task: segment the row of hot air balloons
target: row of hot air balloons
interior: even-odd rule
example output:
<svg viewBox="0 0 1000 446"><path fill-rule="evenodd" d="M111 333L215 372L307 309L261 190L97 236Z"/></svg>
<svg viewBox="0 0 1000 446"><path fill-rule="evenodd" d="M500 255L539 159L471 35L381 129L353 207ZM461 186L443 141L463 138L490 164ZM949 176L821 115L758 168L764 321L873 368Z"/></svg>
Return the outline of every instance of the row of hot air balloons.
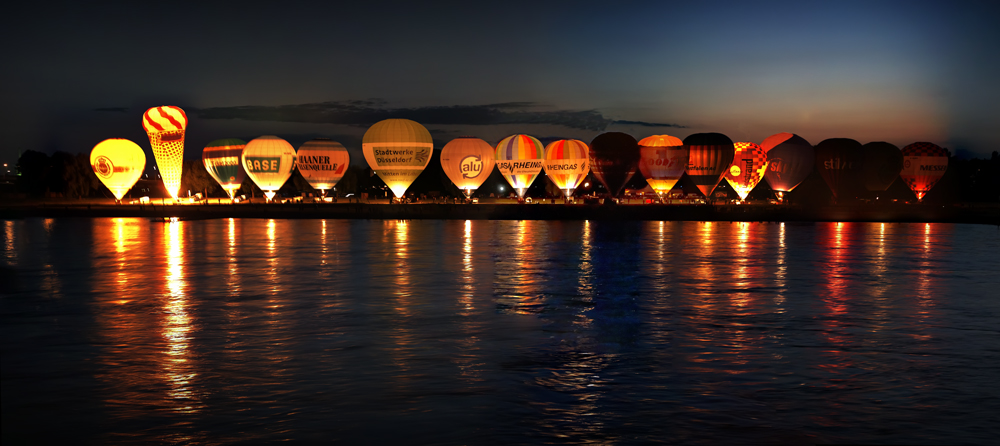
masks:
<svg viewBox="0 0 1000 446"><path fill-rule="evenodd" d="M589 145L573 138L555 141L545 146L536 138L521 133L504 138L495 147L476 137L460 137L444 145L440 158L443 171L468 198L480 187L496 166L521 200L541 171L569 198L588 174L592 174L616 197L638 169L654 191L662 196L672 189L685 173L707 198L724 177L743 200L763 177L780 198L800 184L816 168L837 198L859 191L859 184L872 191L884 191L900 175L920 200L947 170L947 151L931 143L914 143L900 150L889 143L875 142L863 145L854 140L838 138L825 140L814 147L804 139L788 132L767 137L761 145L750 142L735 142L721 133L697 133L682 140L668 135L654 135L638 141L626 133L610 132L596 136ZM323 138L308 141L296 151L288 142L275 136L263 136L247 142L236 139L214 140L203 149L203 162L207 171L232 198L247 175L271 200L297 167L305 180L324 195L343 177L351 158L342 144ZM362 147L367 163L399 199L430 162L434 141L425 127L408 119L386 119L371 126L363 136ZM176 200L180 184L187 116L181 108L162 105L145 111L143 121L163 183ZM108 139L96 145L91 154L93 170L119 201L135 183L145 169L145 154L137 144L125 139Z"/></svg>

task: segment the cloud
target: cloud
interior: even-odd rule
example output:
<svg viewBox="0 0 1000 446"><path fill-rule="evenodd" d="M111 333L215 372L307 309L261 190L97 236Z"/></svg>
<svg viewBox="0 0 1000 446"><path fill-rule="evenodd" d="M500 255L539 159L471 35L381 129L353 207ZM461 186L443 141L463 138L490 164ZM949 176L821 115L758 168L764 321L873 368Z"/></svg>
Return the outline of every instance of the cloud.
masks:
<svg viewBox="0 0 1000 446"><path fill-rule="evenodd" d="M428 125L490 125L513 124L548 124L583 130L602 131L614 122L651 127L666 127L685 128L681 125L654 123L638 121L616 121L606 117L597 110L539 110L540 104L532 102L514 102L480 105L435 106L402 108L384 108L385 101L378 99L360 100L274 106L242 106L195 109L190 112L202 119L237 119L255 121L339 124L366 127L381 120L393 118L406 118Z"/></svg>

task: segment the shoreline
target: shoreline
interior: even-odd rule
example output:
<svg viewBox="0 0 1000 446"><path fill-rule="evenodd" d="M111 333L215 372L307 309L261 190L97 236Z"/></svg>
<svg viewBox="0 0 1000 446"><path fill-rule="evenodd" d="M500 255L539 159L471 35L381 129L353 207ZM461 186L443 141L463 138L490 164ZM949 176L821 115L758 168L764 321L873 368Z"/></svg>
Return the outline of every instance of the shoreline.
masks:
<svg viewBox="0 0 1000 446"><path fill-rule="evenodd" d="M748 204L736 205L685 205L639 204L598 205L588 204L443 204L439 203L385 204L356 202L348 203L315 203L165 204L117 204L102 202L63 201L59 202L29 202L0 204L0 219L47 218L99 218L120 217L162 219L176 218L189 220L226 218L339 219L372 219L543 220L695 221L850 222L913 222L962 223L1000 225L1000 204L953 205L907 204L861 204L818 206Z"/></svg>

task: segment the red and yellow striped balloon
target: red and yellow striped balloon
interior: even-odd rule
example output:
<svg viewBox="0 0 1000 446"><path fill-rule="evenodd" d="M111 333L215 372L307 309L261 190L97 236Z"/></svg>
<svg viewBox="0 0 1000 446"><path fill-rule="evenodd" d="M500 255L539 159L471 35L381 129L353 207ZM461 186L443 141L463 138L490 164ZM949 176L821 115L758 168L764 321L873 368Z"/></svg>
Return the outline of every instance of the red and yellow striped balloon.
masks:
<svg viewBox="0 0 1000 446"><path fill-rule="evenodd" d="M737 193L741 200L745 200L747 195L754 189L764 176L768 165L766 152L757 144L750 142L735 142L734 147L734 160L725 174L726 180Z"/></svg>
<svg viewBox="0 0 1000 446"><path fill-rule="evenodd" d="M589 147L582 141L573 139L553 141L545 149L545 158L544 169L548 177L564 194L566 198L571 198L575 190L589 173Z"/></svg>
<svg viewBox="0 0 1000 446"><path fill-rule="evenodd" d="M544 147L539 140L531 136L522 134L515 134L500 141L496 148L496 166L507 181L516 192L519 198L524 198L524 194L537 177L543 166L545 154Z"/></svg>
<svg viewBox="0 0 1000 446"><path fill-rule="evenodd" d="M147 110L144 114L142 124L149 137L156 164L166 190L175 200L178 196L181 182L185 133L188 120L186 114L181 108L174 106L159 106Z"/></svg>

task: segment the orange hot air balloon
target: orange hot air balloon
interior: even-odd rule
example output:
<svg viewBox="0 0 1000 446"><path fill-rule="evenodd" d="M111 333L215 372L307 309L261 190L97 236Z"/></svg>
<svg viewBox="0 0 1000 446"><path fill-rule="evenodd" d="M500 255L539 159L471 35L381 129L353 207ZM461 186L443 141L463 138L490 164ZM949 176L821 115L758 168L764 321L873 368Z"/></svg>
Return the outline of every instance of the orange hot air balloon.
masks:
<svg viewBox="0 0 1000 446"><path fill-rule="evenodd" d="M725 175L727 181L740 197L741 201L752 191L764 176L768 164L766 154L760 146L751 142L735 142L734 147L734 160Z"/></svg>
<svg viewBox="0 0 1000 446"><path fill-rule="evenodd" d="M173 198L177 199L180 187L183 163L185 130L188 122L185 112L181 108L174 106L159 106L147 110L143 117L143 126L148 135L158 170L167 191Z"/></svg>
<svg viewBox="0 0 1000 446"><path fill-rule="evenodd" d="M146 157L144 151L135 143L126 139L107 139L97 144L91 151L90 162L94 171L103 184L113 193L117 201L121 200L124 195L130 190L141 176L145 166Z"/></svg>
<svg viewBox="0 0 1000 446"><path fill-rule="evenodd" d="M656 193L661 196L670 191L683 175L688 165L689 149L680 139L669 135L654 135L639 140L640 154L639 170Z"/></svg>
<svg viewBox="0 0 1000 446"><path fill-rule="evenodd" d="M916 196L918 201L922 201L927 192L940 180L947 170L949 154L946 150L932 143L926 142L917 142L902 148L903 159L903 168L900 175Z"/></svg>
<svg viewBox="0 0 1000 446"><path fill-rule="evenodd" d="M442 169L448 177L464 194L468 199L479 188L492 172L495 166L495 156L493 147L481 139L468 136L457 138L447 143L442 149L440 159Z"/></svg>
<svg viewBox="0 0 1000 446"><path fill-rule="evenodd" d="M575 190L588 174L590 169L589 164L589 147L582 141L573 139L553 141L545 147L545 158L544 169L548 178L562 191L567 199L572 197Z"/></svg>
<svg viewBox="0 0 1000 446"><path fill-rule="evenodd" d="M784 193L794 190L815 168L815 150L809 142L795 134L785 132L773 135L765 139L761 145L767 156L768 166L764 176L769 185L777 194L778 200L782 199Z"/></svg>
<svg viewBox="0 0 1000 446"><path fill-rule="evenodd" d="M734 146L732 140L725 135L718 133L699 133L691 135L684 139L683 144L689 147L689 160L686 172L705 197L709 197L711 193L721 180L729 167L732 163L734 155Z"/></svg>
<svg viewBox="0 0 1000 446"><path fill-rule="evenodd" d="M326 196L326 191L333 188L344 175L350 163L349 153L343 145L327 138L318 138L305 142L297 152L296 166L303 177L314 189L319 190L322 196Z"/></svg>
<svg viewBox="0 0 1000 446"><path fill-rule="evenodd" d="M365 158L370 167L387 185L397 199L402 198L408 188L430 162L433 150L433 140L428 130L417 122L406 119L387 119L376 123L367 130L363 138L362 147Z"/></svg>
<svg viewBox="0 0 1000 446"><path fill-rule="evenodd" d="M545 154L544 147L538 139L528 135L516 134L503 139L498 144L495 151L497 168L515 191L519 199L523 199L527 190L537 177L543 167Z"/></svg>

